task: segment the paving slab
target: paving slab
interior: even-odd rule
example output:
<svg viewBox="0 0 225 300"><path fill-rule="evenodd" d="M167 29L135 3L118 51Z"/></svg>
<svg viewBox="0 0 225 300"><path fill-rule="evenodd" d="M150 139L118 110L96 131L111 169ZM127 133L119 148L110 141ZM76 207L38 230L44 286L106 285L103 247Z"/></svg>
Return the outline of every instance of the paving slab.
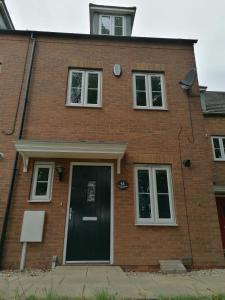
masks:
<svg viewBox="0 0 225 300"><path fill-rule="evenodd" d="M56 295L62 296L90 298L95 296L99 292L103 290L108 291L108 293L119 298L142 299L158 299L162 296L168 297L185 295L196 296L204 296L225 293L225 270L220 270L196 271L183 274L169 274L165 275L158 273L124 273L120 267L104 266L99 267L93 266L71 266L69 267L60 267L53 271L45 272L41 271L13 272L4 272L0 273L0 296L6 299L15 299L15 297L26 297L30 295L45 296L51 292Z"/></svg>

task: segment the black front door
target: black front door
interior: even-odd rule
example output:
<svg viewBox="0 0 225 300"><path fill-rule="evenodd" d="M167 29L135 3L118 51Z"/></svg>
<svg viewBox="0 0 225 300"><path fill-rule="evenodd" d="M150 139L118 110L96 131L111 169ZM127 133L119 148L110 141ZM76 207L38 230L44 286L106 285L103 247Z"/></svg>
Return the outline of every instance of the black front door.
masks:
<svg viewBox="0 0 225 300"><path fill-rule="evenodd" d="M69 213L68 231L67 244L66 261L110 261L110 207L111 185L111 168L107 166L87 166L77 165L73 167L72 174L71 193L71 197Z"/></svg>

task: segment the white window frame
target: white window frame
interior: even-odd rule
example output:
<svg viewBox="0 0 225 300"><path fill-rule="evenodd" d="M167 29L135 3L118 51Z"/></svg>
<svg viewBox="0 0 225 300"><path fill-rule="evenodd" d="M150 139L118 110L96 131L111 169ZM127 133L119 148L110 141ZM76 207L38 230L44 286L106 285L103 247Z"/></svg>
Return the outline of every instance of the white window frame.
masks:
<svg viewBox="0 0 225 300"><path fill-rule="evenodd" d="M135 109L139 109L158 110L167 110L166 98L165 87L165 78L164 74L160 73L146 73L137 72L133 73L133 108ZM162 104L162 106L153 106L152 103L152 91L151 78L152 76L156 76L160 77L161 81ZM141 106L137 105L136 88L136 76L141 76L145 77L146 95L146 104L145 106Z"/></svg>
<svg viewBox="0 0 225 300"><path fill-rule="evenodd" d="M36 162L34 165L32 182L31 193L30 199L29 202L51 202L53 184L54 174L54 168L55 164L52 162ZM48 185L47 190L47 194L43 196L37 195L35 195L36 188L37 184L37 180L38 172L39 168L48 168L49 170Z"/></svg>
<svg viewBox="0 0 225 300"><path fill-rule="evenodd" d="M214 161L225 161L225 151L223 145L223 138L225 141L225 136L212 136L211 139L212 145L212 149L213 153ZM219 144L221 153L221 158L216 158L214 145L213 141L214 139L218 139L219 140Z"/></svg>
<svg viewBox="0 0 225 300"><path fill-rule="evenodd" d="M171 171L171 167L167 165L135 165L134 168L135 190L135 206L136 210L135 223L137 225L141 225L162 226L177 226L176 222L175 211L172 180ZM150 197L151 211L151 218L139 218L139 208L138 185L138 170L148 170L149 174ZM165 219L159 218L158 213L158 200L157 196L156 175L156 170L165 170L167 173L168 190L170 210L170 218Z"/></svg>
<svg viewBox="0 0 225 300"><path fill-rule="evenodd" d="M118 36L120 35L115 35L115 17L122 17L122 21L123 33L121 36L125 36L126 34L126 27L125 29L126 24L125 20L125 16L121 15L111 15L103 14L99 16L99 35L103 35L108 36L112 35L120 37ZM101 27L102 21L101 23L102 17L109 17L110 19L110 30L109 28L110 33L108 34L103 34L101 31L102 28Z"/></svg>
<svg viewBox="0 0 225 300"><path fill-rule="evenodd" d="M96 70L86 70L74 69L70 69L69 72L68 84L67 91L67 97L66 106L83 107L101 107L102 105L102 71ZM97 96L98 94L97 104L93 104L87 103L88 89L88 75L90 74L98 74L98 91ZM72 103L71 100L71 92L72 80L72 76L73 72L82 74L81 96L81 103Z"/></svg>

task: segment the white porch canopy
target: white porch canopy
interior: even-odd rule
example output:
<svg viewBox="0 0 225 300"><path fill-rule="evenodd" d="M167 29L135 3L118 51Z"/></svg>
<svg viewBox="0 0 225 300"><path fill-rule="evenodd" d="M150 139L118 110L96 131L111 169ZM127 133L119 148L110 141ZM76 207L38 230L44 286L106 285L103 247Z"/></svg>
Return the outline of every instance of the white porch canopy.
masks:
<svg viewBox="0 0 225 300"><path fill-rule="evenodd" d="M50 141L24 140L20 140L15 142L15 147L17 152L22 156L23 162L23 171L27 173L29 158L57 158L80 159L98 159L117 160L117 172L119 175L121 166L121 161L125 153L127 147L127 143L123 142L93 142L89 141L67 142Z"/></svg>

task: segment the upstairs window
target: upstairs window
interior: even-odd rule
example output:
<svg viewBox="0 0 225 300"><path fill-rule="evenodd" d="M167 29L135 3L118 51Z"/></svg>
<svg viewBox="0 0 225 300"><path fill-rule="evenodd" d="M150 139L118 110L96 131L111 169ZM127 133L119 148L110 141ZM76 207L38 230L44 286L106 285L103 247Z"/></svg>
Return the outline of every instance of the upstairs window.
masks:
<svg viewBox="0 0 225 300"><path fill-rule="evenodd" d="M135 166L136 208L136 221L137 225L175 225L175 220L174 205L172 189L171 171L169 166L157 165L142 165L138 166Z"/></svg>
<svg viewBox="0 0 225 300"><path fill-rule="evenodd" d="M214 160L219 161L225 161L225 137L212 137L212 143L214 156Z"/></svg>
<svg viewBox="0 0 225 300"><path fill-rule="evenodd" d="M101 71L83 70L79 70L73 69L69 71L68 89L67 94L67 106L80 106L97 107L101 106Z"/></svg>
<svg viewBox="0 0 225 300"><path fill-rule="evenodd" d="M110 35L121 36L125 35L125 29L124 20L124 16L118 16L106 15L102 15L101 17L100 15L99 33L101 35Z"/></svg>
<svg viewBox="0 0 225 300"><path fill-rule="evenodd" d="M145 109L166 109L165 93L164 84L164 75L162 74L157 74L151 73L147 74L143 73L134 73L133 75L134 97L134 108Z"/></svg>

